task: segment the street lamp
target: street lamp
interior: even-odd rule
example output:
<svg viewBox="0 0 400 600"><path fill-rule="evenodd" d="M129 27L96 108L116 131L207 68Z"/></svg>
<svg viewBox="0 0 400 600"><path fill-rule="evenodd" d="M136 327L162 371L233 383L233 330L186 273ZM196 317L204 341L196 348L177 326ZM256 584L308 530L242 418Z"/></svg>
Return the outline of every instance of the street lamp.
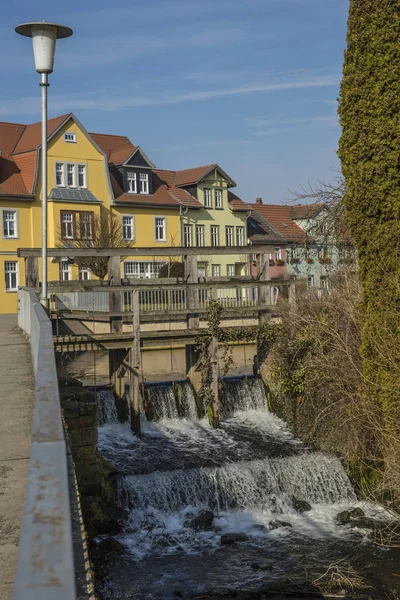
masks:
<svg viewBox="0 0 400 600"><path fill-rule="evenodd" d="M70 28L56 24L43 21L44 22L33 22L21 24L15 28L16 32L21 35L32 38L35 65L35 69L41 75L40 84L42 91L42 288L41 303L48 307L48 300L47 251L47 141L47 100L48 74L53 71L56 39L65 38L71 36L73 32Z"/></svg>

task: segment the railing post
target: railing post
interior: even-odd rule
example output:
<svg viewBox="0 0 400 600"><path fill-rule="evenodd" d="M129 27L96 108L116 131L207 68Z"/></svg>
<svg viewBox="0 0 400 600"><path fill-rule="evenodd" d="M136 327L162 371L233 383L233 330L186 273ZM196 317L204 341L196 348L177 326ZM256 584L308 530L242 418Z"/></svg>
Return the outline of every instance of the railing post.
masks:
<svg viewBox="0 0 400 600"><path fill-rule="evenodd" d="M29 257L25 259L26 287L33 288L38 288L39 284L39 274L38 261L38 257Z"/></svg>
<svg viewBox="0 0 400 600"><path fill-rule="evenodd" d="M113 317L111 313L122 312L122 304L121 291L111 291L109 297L110 325L110 333L121 333L123 329L123 321L121 316ZM108 266L108 278L111 286L121 286L120 265L120 256L110 256Z"/></svg>
<svg viewBox="0 0 400 600"><path fill-rule="evenodd" d="M256 254L257 273L257 277L259 281L268 281L269 277L269 255L266 253ZM267 316L266 309L268 305L268 293L268 291L270 295L270 287L267 285L263 285L259 287L258 299L259 305L259 322L261 323L265 321ZM269 302L271 302L270 298Z"/></svg>
<svg viewBox="0 0 400 600"><path fill-rule="evenodd" d="M140 324L139 301L139 291L136 290L132 292L133 330L134 336L132 347L130 350L130 397L131 419L131 430L135 435L140 436L141 432L140 411L140 374L141 364L140 341Z"/></svg>
<svg viewBox="0 0 400 600"><path fill-rule="evenodd" d="M294 308L296 305L296 286L294 281L291 281L289 285L288 297L288 301L291 308Z"/></svg>

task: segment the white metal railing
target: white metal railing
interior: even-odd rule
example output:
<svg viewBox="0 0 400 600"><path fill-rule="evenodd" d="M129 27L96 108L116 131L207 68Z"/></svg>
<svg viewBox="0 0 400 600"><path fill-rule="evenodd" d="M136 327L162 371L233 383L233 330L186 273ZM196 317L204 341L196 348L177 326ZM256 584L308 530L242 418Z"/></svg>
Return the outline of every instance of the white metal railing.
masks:
<svg viewBox="0 0 400 600"><path fill-rule="evenodd" d="M75 578L67 463L67 451L62 422L58 383L51 323L35 291L23 288L18 291L19 304L18 325L29 335L35 380L35 388L31 450L26 494L14 591L14 600L76 600Z"/></svg>

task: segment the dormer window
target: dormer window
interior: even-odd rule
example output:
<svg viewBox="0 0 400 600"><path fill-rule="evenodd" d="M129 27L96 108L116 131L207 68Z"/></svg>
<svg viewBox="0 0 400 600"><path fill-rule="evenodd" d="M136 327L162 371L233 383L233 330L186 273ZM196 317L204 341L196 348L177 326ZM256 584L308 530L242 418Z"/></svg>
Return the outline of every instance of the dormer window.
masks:
<svg viewBox="0 0 400 600"><path fill-rule="evenodd" d="M140 193L144 194L148 194L149 192L149 177L147 173L140 173L139 177L140 181Z"/></svg>
<svg viewBox="0 0 400 600"><path fill-rule="evenodd" d="M136 174L135 172L129 172L127 173L128 193L137 193L137 189Z"/></svg>

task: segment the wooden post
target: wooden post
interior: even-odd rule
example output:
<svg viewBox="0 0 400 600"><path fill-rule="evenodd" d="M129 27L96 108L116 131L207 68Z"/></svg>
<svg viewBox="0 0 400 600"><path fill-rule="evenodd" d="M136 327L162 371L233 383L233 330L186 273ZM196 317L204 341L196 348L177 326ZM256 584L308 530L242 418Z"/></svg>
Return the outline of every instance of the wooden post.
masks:
<svg viewBox="0 0 400 600"><path fill-rule="evenodd" d="M120 256L110 256L108 266L108 278L111 286L121 286L120 265ZM109 310L111 315L114 312L122 312L122 304L121 291L113 291L109 293ZM116 317L110 316L110 332L121 333L123 329L123 324L122 317Z"/></svg>
<svg viewBox="0 0 400 600"><path fill-rule="evenodd" d="M271 293L270 286L267 285L259 287L259 322L261 323L265 321L267 316L266 309L269 304L270 304L271 300L268 296ZM257 273L257 277L259 281L267 281L269 278L269 255L266 253L256 254Z"/></svg>
<svg viewBox="0 0 400 600"><path fill-rule="evenodd" d="M132 291L133 330L135 336L134 338L132 347L130 350L130 396L131 418L131 430L135 435L140 436L141 434L140 411L140 367L141 363L140 342L140 324L139 301L139 290Z"/></svg>
<svg viewBox="0 0 400 600"><path fill-rule="evenodd" d="M126 350L109 350L109 362L110 382L113 387L114 394L118 398L123 398L125 393L125 376L126 368L124 362L126 355Z"/></svg>
<svg viewBox="0 0 400 600"><path fill-rule="evenodd" d="M288 300L290 307L294 308L296 305L296 286L294 281L291 281L289 285L288 298Z"/></svg>
<svg viewBox="0 0 400 600"><path fill-rule="evenodd" d="M212 397L212 411L213 413L212 426L216 428L220 426L220 408L219 385L219 371L218 348L218 339L213 336L210 343L208 351L209 351L209 356L211 371L211 381L210 385ZM210 295L213 300L218 300L218 292L217 288L212 288Z"/></svg>
<svg viewBox="0 0 400 600"><path fill-rule="evenodd" d="M192 313L188 313L187 318L187 329L199 329L200 323L199 313L194 312L199 308L199 290L194 288L190 288L186 290L187 298L187 309L195 311ZM197 255L188 255L184 257L185 280L189 283L198 283L198 274ZM195 366L196 360L195 346L191 345L186 345L186 373L189 374L192 368Z"/></svg>
<svg viewBox="0 0 400 600"><path fill-rule="evenodd" d="M38 261L38 257L31 256L24 260L25 262L26 286L30 288L38 288L39 284L39 276Z"/></svg>

